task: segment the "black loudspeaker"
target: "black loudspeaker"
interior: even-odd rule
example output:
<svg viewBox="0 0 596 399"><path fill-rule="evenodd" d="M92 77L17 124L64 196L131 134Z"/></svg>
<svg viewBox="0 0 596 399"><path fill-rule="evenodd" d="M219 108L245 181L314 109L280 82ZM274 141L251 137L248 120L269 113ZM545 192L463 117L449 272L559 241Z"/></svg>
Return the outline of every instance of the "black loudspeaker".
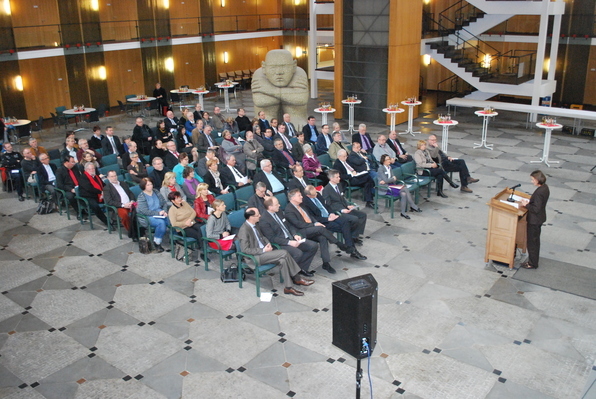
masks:
<svg viewBox="0 0 596 399"><path fill-rule="evenodd" d="M367 353L363 345L363 338L368 344L371 355L376 344L377 334L377 315L378 285L372 273L332 283L332 317L333 331L332 344L336 346L357 359L367 358Z"/></svg>

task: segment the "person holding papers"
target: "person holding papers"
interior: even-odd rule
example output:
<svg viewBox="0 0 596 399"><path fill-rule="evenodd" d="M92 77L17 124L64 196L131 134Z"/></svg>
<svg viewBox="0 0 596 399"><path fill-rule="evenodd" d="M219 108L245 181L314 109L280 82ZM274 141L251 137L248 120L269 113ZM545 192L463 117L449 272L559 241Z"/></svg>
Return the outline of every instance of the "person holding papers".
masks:
<svg viewBox="0 0 596 399"><path fill-rule="evenodd" d="M209 185L206 183L200 183L197 187L196 193L196 197L194 201L194 207L197 217L207 220L212 210L212 205L216 198L209 192Z"/></svg>
<svg viewBox="0 0 596 399"><path fill-rule="evenodd" d="M233 155L228 155L225 166L221 167L220 172L220 176L223 186L233 186L234 188L238 188L248 184L252 182L246 175L242 174L236 166L236 157Z"/></svg>
<svg viewBox="0 0 596 399"><path fill-rule="evenodd" d="M381 186L386 186L387 191L386 195L400 196L400 203L401 211L400 215L406 219L411 219L406 213L408 208L413 212L423 212L416 204L407 186L403 184L397 185L397 179L393 174L391 164L393 160L390 155L383 154L380 159L381 164L377 172L378 181Z"/></svg>

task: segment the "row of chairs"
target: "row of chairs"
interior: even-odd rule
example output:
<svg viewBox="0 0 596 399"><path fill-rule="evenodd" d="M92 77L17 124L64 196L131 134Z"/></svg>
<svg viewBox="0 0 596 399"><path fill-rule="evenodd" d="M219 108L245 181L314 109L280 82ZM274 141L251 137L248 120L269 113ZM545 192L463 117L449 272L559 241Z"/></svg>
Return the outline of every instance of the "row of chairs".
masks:
<svg viewBox="0 0 596 399"><path fill-rule="evenodd" d="M220 81L230 80L238 83L244 90L251 85L252 77L256 69L246 69L244 70L238 70L226 72L222 72L218 74Z"/></svg>

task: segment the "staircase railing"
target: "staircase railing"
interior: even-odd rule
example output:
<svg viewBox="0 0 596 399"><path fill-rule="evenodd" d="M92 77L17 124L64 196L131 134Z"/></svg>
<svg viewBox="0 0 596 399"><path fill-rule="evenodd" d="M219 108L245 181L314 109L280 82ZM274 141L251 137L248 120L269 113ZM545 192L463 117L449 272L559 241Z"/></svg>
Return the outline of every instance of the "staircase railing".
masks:
<svg viewBox="0 0 596 399"><path fill-rule="evenodd" d="M501 56L497 61L496 70L500 73L500 77L510 83L515 84L519 84L532 79L534 75L537 51L529 50L511 50L501 55Z"/></svg>
<svg viewBox="0 0 596 399"><path fill-rule="evenodd" d="M448 99L458 95L464 95L469 93L475 90L475 88L469 84L463 79L455 74L448 77L437 83L437 105L444 105Z"/></svg>
<svg viewBox="0 0 596 399"><path fill-rule="evenodd" d="M439 13L439 23L447 28L454 31L460 29L466 21L469 21L471 17L475 17L482 13L482 10L481 10L464 0L460 0ZM448 21L452 26L443 23L443 21Z"/></svg>

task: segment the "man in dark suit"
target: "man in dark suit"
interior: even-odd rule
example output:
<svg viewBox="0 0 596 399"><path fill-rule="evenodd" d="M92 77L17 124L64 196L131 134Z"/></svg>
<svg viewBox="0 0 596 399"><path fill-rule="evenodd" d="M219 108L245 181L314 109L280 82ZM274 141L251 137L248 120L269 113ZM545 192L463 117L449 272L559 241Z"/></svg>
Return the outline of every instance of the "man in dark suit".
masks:
<svg viewBox="0 0 596 399"><path fill-rule="evenodd" d="M107 174L108 181L105 185L103 189L104 200L105 204L116 207L121 221L126 231L130 231L130 215L135 199L134 195L130 190L126 182L119 182L116 171L110 170Z"/></svg>
<svg viewBox="0 0 596 399"><path fill-rule="evenodd" d="M303 126L302 131L304 133L305 141L307 141L313 144L313 145L316 144L317 140L319 136L319 132L317 131L315 123L316 123L316 120L314 116L309 116L308 118L308 122L307 124Z"/></svg>
<svg viewBox="0 0 596 399"><path fill-rule="evenodd" d="M166 117L164 118L165 126L166 130L171 132L174 133L178 128L180 122L178 118L174 116L174 112L170 110L166 113Z"/></svg>
<svg viewBox="0 0 596 399"><path fill-rule="evenodd" d="M137 145L138 150L144 155L148 155L154 142L154 140L151 130L148 125L146 125L141 117L140 117L135 120L137 121L133 130L132 139Z"/></svg>
<svg viewBox="0 0 596 399"><path fill-rule="evenodd" d="M204 157L200 158L196 163L195 172L200 176L203 178L208 172L207 166L207 162L212 159L216 158L217 159L215 151L210 149L206 152Z"/></svg>
<svg viewBox="0 0 596 399"><path fill-rule="evenodd" d="M297 285L308 286L313 284L314 280L305 279L300 276L300 267L289 253L285 250L281 249L277 250L273 248L270 242L261 231L259 222L261 217L259 210L251 207L246 209L244 214L246 221L240 228L237 237L240 242L242 252L255 256L260 264L274 263L280 266L280 272L285 283L284 294L289 294L297 296L301 296L305 294L292 287L292 283Z"/></svg>
<svg viewBox="0 0 596 399"><path fill-rule="evenodd" d="M354 168L347 163L347 153L343 149L337 152L338 158L335 162L333 168L339 172L341 180L347 181L350 186L362 187L364 199L367 207L374 209L373 198L374 181L368 173L358 174Z"/></svg>
<svg viewBox="0 0 596 399"><path fill-rule="evenodd" d="M360 143L354 142L352 146L352 150L349 155L347 159L347 163L354 168L356 172L360 172L367 171L373 179L373 181L377 174L377 172L375 169L376 163L372 162L371 157L366 152L361 150Z"/></svg>
<svg viewBox="0 0 596 399"><path fill-rule="evenodd" d="M284 150L291 152L291 151L293 147L292 142L291 144L290 139L287 135L287 133L286 126L282 124L278 126L278 130L276 134L274 135L273 140L282 140L284 145Z"/></svg>
<svg viewBox="0 0 596 399"><path fill-rule="evenodd" d="M290 191L295 189L299 189L302 195L304 195L304 188L311 183L304 176L304 171L302 165L296 165L293 169L293 177L287 182L288 190Z"/></svg>
<svg viewBox="0 0 596 399"><path fill-rule="evenodd" d="M352 135L352 143L356 142L360 143L363 150L371 155L374 147L374 143L371 138L371 136L367 133L365 124L360 124L358 131Z"/></svg>
<svg viewBox="0 0 596 399"><path fill-rule="evenodd" d="M220 178L224 187L229 186L236 188L242 187L249 184L253 182L240 172L236 167L236 160L234 155L228 155L226 164L220 168Z"/></svg>
<svg viewBox="0 0 596 399"><path fill-rule="evenodd" d="M203 112L202 107L200 103L197 103L195 106L195 111L194 109L193 114L195 122L196 124L199 120L203 121Z"/></svg>
<svg viewBox="0 0 596 399"><path fill-rule="evenodd" d="M263 131L263 137L256 136L257 141L264 147L263 155L266 158L272 158L275 151L274 143L273 138L273 133L271 128L267 128L267 129Z"/></svg>
<svg viewBox="0 0 596 399"><path fill-rule="evenodd" d="M367 217L366 213L363 212L356 209L355 205L349 205L344 196L340 183L341 178L339 171L332 169L328 171L329 183L323 190L323 197L329 209L335 213L346 216L351 219L351 223L357 224L357 228L353 231L352 236L354 243L358 244L362 242L358 237L364 233Z"/></svg>
<svg viewBox="0 0 596 399"><path fill-rule="evenodd" d="M259 121L258 122L261 132L265 132L267 130L265 129L271 128L271 126L269 122L266 118L265 112L264 111L260 111L258 114Z"/></svg>
<svg viewBox="0 0 596 399"><path fill-rule="evenodd" d="M289 138L294 137L297 135L297 131L295 126L294 125L291 121L291 116L287 113L283 115L283 120L282 124L285 126L287 135Z"/></svg>
<svg viewBox="0 0 596 399"><path fill-rule="evenodd" d="M402 163L409 162L413 160L412 156L406 152L399 140L397 132L395 130L390 132L389 137L387 143L392 150L396 153L396 158L397 162Z"/></svg>
<svg viewBox="0 0 596 399"><path fill-rule="evenodd" d="M85 165L85 170L81 175L79 181L79 196L88 200L90 210L105 224L107 225L107 219L105 214L98 205L103 202L103 190L104 184L101 178L96 174L95 165L90 162Z"/></svg>
<svg viewBox="0 0 596 399"><path fill-rule="evenodd" d="M165 177L165 174L171 170L165 167L163 159L159 157L155 157L152 162L153 170L149 173L148 177L152 179L153 185L155 189L159 190Z"/></svg>
<svg viewBox="0 0 596 399"><path fill-rule="evenodd" d="M52 163L50 161L48 154L42 153L39 156L40 165L37 170L38 183L40 188L40 193L46 191L50 192L53 202L57 203L56 193L55 191L56 183L57 167Z"/></svg>
<svg viewBox="0 0 596 399"><path fill-rule="evenodd" d="M329 242L336 245L341 250L350 254L356 249L353 247L349 247L337 239L331 231L327 230L325 226L317 221L309 212L307 208L300 206L303 202L303 197L298 188L288 193L289 202L284 211L285 216L290 225L294 226L303 237L318 242L320 247L321 255L323 262L322 268L332 274L337 273L330 263Z"/></svg>
<svg viewBox="0 0 596 399"><path fill-rule="evenodd" d="M320 155L328 152L328 149L331 144L333 140L329 133L329 128L328 124L324 124L321 129L321 133L318 137L315 148L316 148L315 154Z"/></svg>
<svg viewBox="0 0 596 399"><path fill-rule="evenodd" d="M61 190L65 191L66 198L74 210L78 212L78 207L77 202L75 199L75 187L79 187L79 181L81 177L78 169L74 167L76 163L73 156L67 156L63 158L63 166L58 169L56 175L56 187Z"/></svg>
<svg viewBox="0 0 596 399"><path fill-rule="evenodd" d="M255 194L249 198L247 204L247 208L256 208L263 213L267 211L264 205L264 200L268 197L273 195L267 188L264 182L259 182L255 184Z"/></svg>
<svg viewBox="0 0 596 399"><path fill-rule="evenodd" d="M167 152L166 152L164 161L165 167L171 171L179 162L178 158L179 154L176 147L176 143L174 141L170 141L166 143Z"/></svg>
<svg viewBox="0 0 596 399"><path fill-rule="evenodd" d="M113 127L107 125L106 130L106 137L102 144L102 148L103 156L112 154L116 154L119 158L124 151L121 142L118 136L114 135Z"/></svg>
<svg viewBox="0 0 596 399"><path fill-rule="evenodd" d="M326 204L325 199L317 191L314 186L308 185L305 189L306 196L303 199L302 206L309 211L316 221L324 225L328 230L342 234L347 247L355 249L351 252L351 257L360 260L365 260L368 258L356 250L354 244L362 244L361 240L357 239L361 221L349 213L343 214L334 213Z"/></svg>
<svg viewBox="0 0 596 399"><path fill-rule="evenodd" d="M273 196L265 199L264 203L266 210L263 214L259 223L262 232L268 240L286 250L294 259L301 269L301 274L308 277L312 277L313 273L309 271L311 263L317 251L317 244L313 241L307 239L301 243L303 239L292 226L287 223L283 211L280 211L280 204L277 198Z"/></svg>
<svg viewBox="0 0 596 399"><path fill-rule="evenodd" d="M298 133L297 131L297 135L298 143L294 144L291 151L292 155L295 160L300 160L300 163L304 157L305 153L303 146L306 144L308 144L305 140L305 136L303 132L299 131Z"/></svg>
<svg viewBox="0 0 596 399"><path fill-rule="evenodd" d="M88 141L89 147L95 150L100 149L102 149L103 141L105 140L105 136L101 134L101 128L98 126L94 126L93 129L93 134L89 140Z"/></svg>
<svg viewBox="0 0 596 399"><path fill-rule="evenodd" d="M280 139L276 139L274 142L275 151L273 153L272 158L271 158L276 167L276 168L280 167L284 169L288 169L296 164L296 162L292 156L288 151L284 149L283 141Z"/></svg>
<svg viewBox="0 0 596 399"><path fill-rule="evenodd" d="M268 190L274 194L285 192L287 188L286 184L280 176L272 170L273 168L271 160L265 159L260 162L262 170L255 174L253 182L255 189L258 182L263 182Z"/></svg>

